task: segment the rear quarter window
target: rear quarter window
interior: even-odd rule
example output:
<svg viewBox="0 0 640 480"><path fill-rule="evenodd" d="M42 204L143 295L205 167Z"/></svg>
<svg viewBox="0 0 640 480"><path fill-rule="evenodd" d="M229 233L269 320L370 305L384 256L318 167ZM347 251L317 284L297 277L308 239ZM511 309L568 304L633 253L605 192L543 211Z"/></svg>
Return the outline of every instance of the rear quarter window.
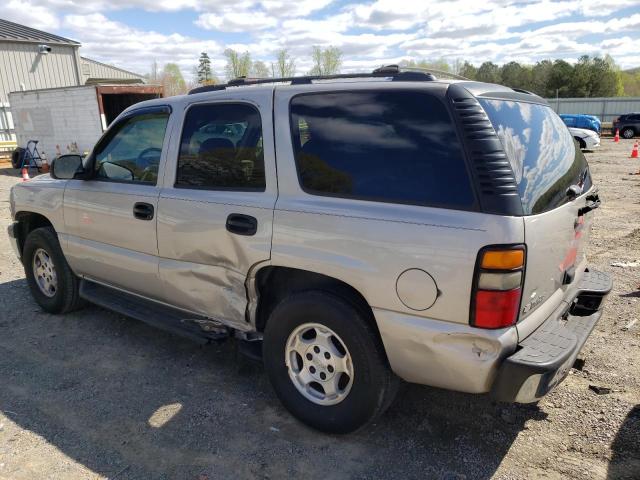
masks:
<svg viewBox="0 0 640 480"><path fill-rule="evenodd" d="M525 214L537 214L557 208L569 200L566 194L568 188L573 185L578 185L586 192L591 186L591 181L586 160L563 121L550 107L538 104L479 98L501 142L515 175Z"/></svg>
<svg viewBox="0 0 640 480"><path fill-rule="evenodd" d="M313 194L376 201L464 209L471 209L476 203L467 172L462 149L455 132L455 127L444 104L430 94L413 91L349 91L298 95L291 100L290 110L294 153L299 176L303 190Z"/></svg>

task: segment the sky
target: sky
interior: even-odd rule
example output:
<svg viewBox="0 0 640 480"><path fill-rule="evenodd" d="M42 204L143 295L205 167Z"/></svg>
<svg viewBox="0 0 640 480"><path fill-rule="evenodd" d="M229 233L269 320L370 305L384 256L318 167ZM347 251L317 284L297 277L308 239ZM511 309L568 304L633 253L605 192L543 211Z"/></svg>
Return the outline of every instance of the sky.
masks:
<svg viewBox="0 0 640 480"><path fill-rule="evenodd" d="M610 54L621 68L640 67L640 0L376 0L360 2L341 0L230 0L0 0L0 17L82 42L82 55L142 74L149 73L154 59L160 66L171 61L178 64L186 78L191 78L201 52L207 52L211 56L214 73L223 78L225 61L223 53L226 48L250 52L253 59L270 63L279 49L286 48L296 60L297 73L304 74L311 68L310 53L313 46L337 46L343 51L343 72L367 71L384 64L392 64L404 59L445 59L450 62L466 60L476 65L488 60L500 64L512 61L531 63L544 59L564 59L574 63L579 56Z"/></svg>

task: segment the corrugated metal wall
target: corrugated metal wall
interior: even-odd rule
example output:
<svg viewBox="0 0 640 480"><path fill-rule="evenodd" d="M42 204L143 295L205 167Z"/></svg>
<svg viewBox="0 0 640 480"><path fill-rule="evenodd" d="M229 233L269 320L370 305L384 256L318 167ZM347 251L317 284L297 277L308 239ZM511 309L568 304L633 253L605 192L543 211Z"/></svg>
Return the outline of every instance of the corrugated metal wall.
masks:
<svg viewBox="0 0 640 480"><path fill-rule="evenodd" d="M141 76L135 74L97 61L83 57L81 58L83 81L83 85L89 78L96 79L130 80L142 80Z"/></svg>
<svg viewBox="0 0 640 480"><path fill-rule="evenodd" d="M15 141L15 136L14 125L11 112L9 106L2 106L0 103L0 141Z"/></svg>
<svg viewBox="0 0 640 480"><path fill-rule="evenodd" d="M575 114L586 114L598 116L602 122L611 122L619 115L632 112L640 112L640 97L612 97L610 98L573 98L547 99L552 108L558 113Z"/></svg>
<svg viewBox="0 0 640 480"><path fill-rule="evenodd" d="M8 92L80 85L76 61L77 47L50 44L52 50L48 55L38 54L38 44L34 43L0 41L0 103L8 103Z"/></svg>

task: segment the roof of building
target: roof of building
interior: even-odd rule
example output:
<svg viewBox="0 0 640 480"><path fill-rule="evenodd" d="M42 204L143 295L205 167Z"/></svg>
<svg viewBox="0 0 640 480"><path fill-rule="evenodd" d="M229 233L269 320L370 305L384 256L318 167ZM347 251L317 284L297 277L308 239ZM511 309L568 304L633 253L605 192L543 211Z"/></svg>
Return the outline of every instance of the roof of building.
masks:
<svg viewBox="0 0 640 480"><path fill-rule="evenodd" d="M140 79L144 79L144 76L134 72L117 67L113 65L101 62L87 57L81 56L81 60L86 63L94 65L98 67L101 67L119 72L132 78Z"/></svg>
<svg viewBox="0 0 640 480"><path fill-rule="evenodd" d="M30 42L75 45L80 46L79 42L62 37L2 19L0 19L0 41Z"/></svg>

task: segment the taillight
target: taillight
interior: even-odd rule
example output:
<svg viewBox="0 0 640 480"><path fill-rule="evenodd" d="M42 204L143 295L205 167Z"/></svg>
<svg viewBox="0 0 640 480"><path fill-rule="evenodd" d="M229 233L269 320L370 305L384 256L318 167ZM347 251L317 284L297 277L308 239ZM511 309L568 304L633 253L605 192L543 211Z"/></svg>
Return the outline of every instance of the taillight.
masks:
<svg viewBox="0 0 640 480"><path fill-rule="evenodd" d="M470 319L470 325L480 328L494 329L507 327L515 324L517 320L520 304L526 259L526 251L523 245L516 246L497 246L485 247L479 252L477 260L471 300Z"/></svg>

